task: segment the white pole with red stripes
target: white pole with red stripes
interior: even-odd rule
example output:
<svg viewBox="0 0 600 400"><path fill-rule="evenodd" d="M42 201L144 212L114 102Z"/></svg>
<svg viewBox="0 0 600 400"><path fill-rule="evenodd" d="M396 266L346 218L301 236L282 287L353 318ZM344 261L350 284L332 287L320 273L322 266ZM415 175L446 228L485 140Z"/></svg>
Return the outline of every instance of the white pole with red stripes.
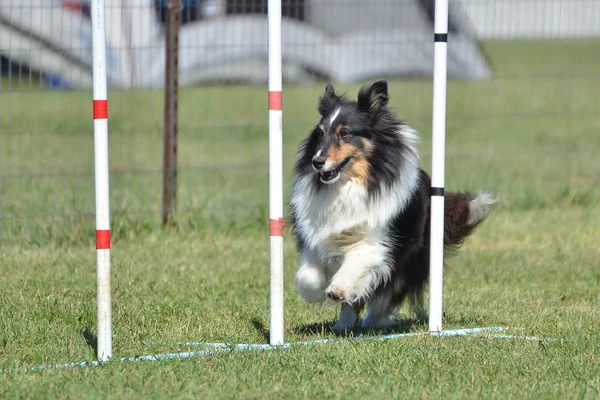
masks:
<svg viewBox="0 0 600 400"><path fill-rule="evenodd" d="M269 217L270 252L270 345L284 345L283 268L283 232L284 228L283 211L283 168L282 145L282 66L281 43L281 0L268 0L268 60L269 72L268 76L269 138L269 188L270 192Z"/></svg>
<svg viewBox="0 0 600 400"><path fill-rule="evenodd" d="M446 110L447 62L448 18L448 0L435 0L434 38L433 105L432 130L432 168L431 201L430 246L430 291L429 314L429 332L442 332L442 304L443 292L444 202L445 148Z"/></svg>
<svg viewBox="0 0 600 400"><path fill-rule="evenodd" d="M110 223L109 190L108 141L108 113L107 90L106 50L105 13L104 0L91 0L91 12L93 43L93 105L94 139L95 183L96 230L97 267L97 356L100 361L106 361L112 357L112 325L110 272L111 268L110 251Z"/></svg>

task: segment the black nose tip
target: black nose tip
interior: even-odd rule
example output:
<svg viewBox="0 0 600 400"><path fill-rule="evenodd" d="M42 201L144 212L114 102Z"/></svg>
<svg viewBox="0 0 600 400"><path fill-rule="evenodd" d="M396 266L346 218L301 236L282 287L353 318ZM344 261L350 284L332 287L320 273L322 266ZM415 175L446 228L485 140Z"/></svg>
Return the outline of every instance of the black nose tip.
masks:
<svg viewBox="0 0 600 400"><path fill-rule="evenodd" d="M312 160L312 163L315 169L319 170L323 167L325 163L325 159L321 157L317 157Z"/></svg>

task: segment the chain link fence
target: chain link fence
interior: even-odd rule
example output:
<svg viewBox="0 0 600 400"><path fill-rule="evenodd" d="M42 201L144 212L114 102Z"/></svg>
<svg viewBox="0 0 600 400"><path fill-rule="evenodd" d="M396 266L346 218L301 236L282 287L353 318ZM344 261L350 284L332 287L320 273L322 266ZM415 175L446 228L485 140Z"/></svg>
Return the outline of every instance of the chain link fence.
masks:
<svg viewBox="0 0 600 400"><path fill-rule="evenodd" d="M91 112L91 24L95 21L86 0L0 0L0 245L12 242L39 243L73 242L94 234L93 136ZM179 40L178 153L177 224L197 229L265 224L268 204L267 39L266 0L181 0ZM512 128L552 120L568 129L581 119L598 121L598 95L590 87L600 88L600 2L587 0L465 0L450 2L449 80L448 130L464 125L476 130ZM327 80L352 96L361 84L384 77L391 81L392 103L403 117L420 130L426 140L422 148L426 169L431 115L431 73L433 65L433 0L283 0L284 114L286 184L289 188L295 146L316 121L315 103ZM160 227L163 163L165 55L165 22L170 0L106 0L108 41L109 122L111 205L115 235L129 236ZM456 149L449 145L448 159L479 156L477 180L501 187L507 182L489 182L490 157L503 157L507 164L527 148L501 148ZM541 163L567 153L592 160L593 145L597 142L590 131L590 142L565 146L561 138L550 138ZM526 96L534 90L539 94L529 103ZM513 107L506 107L507 99L514 99ZM536 201L530 196L516 201Z"/></svg>

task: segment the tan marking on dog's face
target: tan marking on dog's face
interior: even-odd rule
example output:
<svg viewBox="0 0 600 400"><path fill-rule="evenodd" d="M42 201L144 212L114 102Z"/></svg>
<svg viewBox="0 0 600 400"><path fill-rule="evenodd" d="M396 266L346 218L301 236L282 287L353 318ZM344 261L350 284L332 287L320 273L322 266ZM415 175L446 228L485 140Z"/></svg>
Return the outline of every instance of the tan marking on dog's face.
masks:
<svg viewBox="0 0 600 400"><path fill-rule="evenodd" d="M335 130L335 135L339 137L342 129L343 129L344 126L342 124L338 124Z"/></svg>
<svg viewBox="0 0 600 400"><path fill-rule="evenodd" d="M355 156L361 150L356 147L348 143L343 143L337 146L333 145L329 148L328 154L327 161L337 165L343 162L346 158Z"/></svg>
<svg viewBox="0 0 600 400"><path fill-rule="evenodd" d="M357 157L352 163L350 167L347 172L351 178L354 178L361 182L361 183L366 184L369 178L369 164L364 157Z"/></svg>
<svg viewBox="0 0 600 400"><path fill-rule="evenodd" d="M371 152L372 145L363 149L352 144L348 143L343 143L338 146L331 146L328 151L327 161L337 166L343 162L348 158L353 158L349 165L342 173L351 178L354 178L358 180L363 184L367 182L369 177L369 164L366 158L365 150L368 148Z"/></svg>
<svg viewBox="0 0 600 400"><path fill-rule="evenodd" d="M365 138L362 138L361 140L363 144L363 151L368 155L372 154L374 147L373 143L369 140Z"/></svg>

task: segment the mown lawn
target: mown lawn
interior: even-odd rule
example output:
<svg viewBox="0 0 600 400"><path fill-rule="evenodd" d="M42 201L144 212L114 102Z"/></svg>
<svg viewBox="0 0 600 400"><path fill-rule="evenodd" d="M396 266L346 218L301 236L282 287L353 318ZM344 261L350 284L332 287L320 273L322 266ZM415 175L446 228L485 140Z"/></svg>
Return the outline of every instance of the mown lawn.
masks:
<svg viewBox="0 0 600 400"><path fill-rule="evenodd" d="M360 341L268 352L230 353L184 360L131 363L115 362L101 367L0 373L0 398L363 398L600 398L600 177L600 114L599 41L551 41L547 42L492 42L484 44L498 75L489 82L449 82L446 186L450 189L491 189L501 200L490 217L446 268L444 300L444 328L507 326L512 332L567 340L542 342L473 337L441 338L422 336L385 342ZM161 148L161 91L111 92L111 207L113 211L113 277L114 353L116 358L188 350L180 341L264 343L269 320L267 209L268 195L267 135L264 87L184 88L181 103L180 166L177 225L163 232L159 228ZM93 166L89 92L1 91L0 97L0 369L95 359L94 350L88 343L95 330L95 279ZM286 341L335 337L323 327L335 319L336 310L305 305L291 286L297 256L288 230L285 237ZM289 199L290 173L296 144L316 121L315 103L325 84L284 88L285 199ZM424 135L420 148L424 168L430 171L431 81L392 81L391 104ZM427 326L406 320L401 331L426 331ZM359 85L339 86L353 96Z"/></svg>

